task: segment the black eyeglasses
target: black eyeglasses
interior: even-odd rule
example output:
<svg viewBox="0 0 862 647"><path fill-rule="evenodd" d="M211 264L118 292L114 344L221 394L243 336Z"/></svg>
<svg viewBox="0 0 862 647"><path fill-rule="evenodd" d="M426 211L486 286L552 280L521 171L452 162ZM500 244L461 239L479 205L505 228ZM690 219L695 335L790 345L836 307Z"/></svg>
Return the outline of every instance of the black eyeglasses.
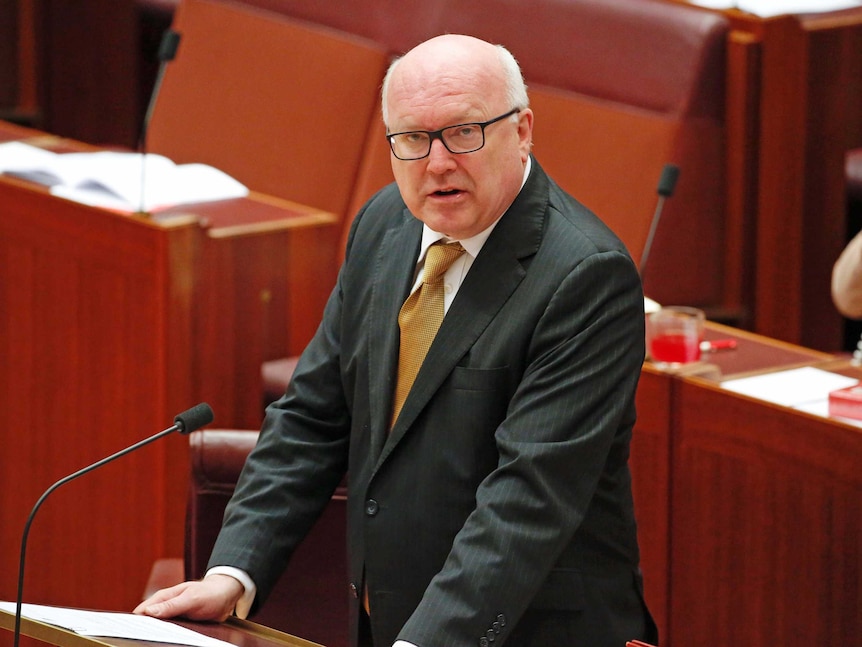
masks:
<svg viewBox="0 0 862 647"><path fill-rule="evenodd" d="M478 151L485 145L485 128L514 114L520 112L520 108L515 108L503 114L484 122L476 122L453 125L436 131L408 131L386 135L392 151L396 158L403 160L416 160L424 158L430 154L432 144L435 139L440 139L446 149L452 154L463 154Z"/></svg>

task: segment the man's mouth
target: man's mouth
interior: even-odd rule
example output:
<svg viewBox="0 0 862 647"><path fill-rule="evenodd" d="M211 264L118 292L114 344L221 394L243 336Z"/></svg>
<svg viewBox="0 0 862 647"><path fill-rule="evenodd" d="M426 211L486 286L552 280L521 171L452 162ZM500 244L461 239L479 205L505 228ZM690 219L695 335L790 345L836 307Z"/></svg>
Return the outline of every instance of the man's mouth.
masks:
<svg viewBox="0 0 862 647"><path fill-rule="evenodd" d="M457 189L448 189L446 190L441 190L434 192L434 195L441 196L445 196L454 195L461 192Z"/></svg>

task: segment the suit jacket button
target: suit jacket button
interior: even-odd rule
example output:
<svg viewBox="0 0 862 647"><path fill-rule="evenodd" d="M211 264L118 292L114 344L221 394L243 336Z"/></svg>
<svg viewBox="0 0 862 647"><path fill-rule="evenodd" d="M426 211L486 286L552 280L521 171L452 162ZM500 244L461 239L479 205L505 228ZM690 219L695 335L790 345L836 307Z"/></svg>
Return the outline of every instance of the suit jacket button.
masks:
<svg viewBox="0 0 862 647"><path fill-rule="evenodd" d="M366 501L365 508L366 514L369 516L374 516L378 513L379 509L379 505L377 501L373 499L369 499Z"/></svg>
<svg viewBox="0 0 862 647"><path fill-rule="evenodd" d="M492 643L495 641L496 635L493 630L489 629L486 633L487 642Z"/></svg>
<svg viewBox="0 0 862 647"><path fill-rule="evenodd" d="M497 617L497 623L498 621L500 627L505 627L506 625L506 620L504 614L499 614Z"/></svg>
<svg viewBox="0 0 862 647"><path fill-rule="evenodd" d="M501 628L501 624L497 621L496 621L492 623L492 629L496 634L500 633Z"/></svg>
<svg viewBox="0 0 862 647"><path fill-rule="evenodd" d="M354 599L358 599L359 595L358 587L355 583L351 582L349 586L352 595Z"/></svg>
<svg viewBox="0 0 862 647"><path fill-rule="evenodd" d="M489 647L489 643L488 639L484 636L479 639L479 647Z"/></svg>

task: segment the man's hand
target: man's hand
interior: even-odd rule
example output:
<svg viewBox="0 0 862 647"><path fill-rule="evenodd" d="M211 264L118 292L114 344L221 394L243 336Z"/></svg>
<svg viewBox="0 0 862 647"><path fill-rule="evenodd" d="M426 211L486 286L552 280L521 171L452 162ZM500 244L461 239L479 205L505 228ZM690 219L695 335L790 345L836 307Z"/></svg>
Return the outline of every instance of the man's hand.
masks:
<svg viewBox="0 0 862 647"><path fill-rule="evenodd" d="M181 616L193 620L223 621L232 613L238 600L242 597L244 590L242 584L233 577L220 574L213 574L200 581L185 582L159 591L136 607L132 613L160 618L169 618Z"/></svg>

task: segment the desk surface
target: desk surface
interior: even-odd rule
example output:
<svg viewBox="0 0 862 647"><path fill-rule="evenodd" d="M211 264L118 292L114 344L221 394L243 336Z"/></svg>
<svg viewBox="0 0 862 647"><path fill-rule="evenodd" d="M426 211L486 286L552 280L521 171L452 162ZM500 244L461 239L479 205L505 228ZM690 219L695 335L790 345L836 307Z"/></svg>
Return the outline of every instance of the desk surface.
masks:
<svg viewBox="0 0 862 647"><path fill-rule="evenodd" d="M176 624L207 636L243 647L320 647L318 643L311 642L252 622L231 617L225 623L201 623L179 620L172 621ZM91 637L83 636L69 630L24 618L21 619L21 634L58 647L96 647L100 646L117 647L165 647L167 643L161 643L105 637ZM14 632L15 615L0 609L0 628Z"/></svg>
<svg viewBox="0 0 862 647"><path fill-rule="evenodd" d="M681 646L699 644L707 637L714 645L843 647L860 644L862 633L862 474L862 429L841 420L817 416L729 392L712 383L694 378L682 378L674 395L671 449L670 616L670 643Z"/></svg>
<svg viewBox="0 0 862 647"><path fill-rule="evenodd" d="M734 338L737 350L708 354L702 363L681 371L661 371L646 362L638 392L639 416L632 443L632 468L647 599L659 621L663 647L700 644L707 636L711 644L768 647L773 645L835 647L858 644L862 629L862 480L862 429L842 420L818 416L727 391L719 385L723 379L808 365L862 379L862 371L843 358L708 322L706 339Z"/></svg>
<svg viewBox="0 0 862 647"><path fill-rule="evenodd" d="M767 436L769 442L758 445L743 459L756 474L763 459L790 436L780 430L803 416L810 442L822 446L821 457L831 442L833 428L843 428L855 438L848 426L840 421L815 417L732 394L720 388L721 379L810 365L837 371L846 368L846 359L710 322L706 323L705 339L735 339L737 349L705 354L702 361L676 370L664 371L645 361L637 394L638 419L632 438L631 466L646 598L659 627L662 647L697 644L717 629L711 623L729 622L739 641L718 640L715 644L766 647L775 643L761 641L756 629L738 632L736 628L761 622L755 611L743 608L731 623L723 609L737 609L730 590L718 585L726 579L746 581L733 560L704 565L699 558L707 549L713 555L743 557L736 552L760 535L783 531L769 527L769 516L750 513L745 504L758 505L760 494L744 483L735 483L730 477L739 466L724 466L724 440L706 444L722 467L711 466L703 479L699 471L706 468L691 456L689 446L703 425L750 440ZM743 592L751 606L770 596L785 604L776 613L788 618L788 597L776 598L770 588L769 575L764 573ZM798 542L822 542L821 527L810 525L795 532ZM821 498L839 515L854 507ZM730 497L739 502L735 510L728 510L723 499ZM754 521L743 529L736 519L738 515ZM807 620L793 607L807 631L814 622ZM794 477L798 483L808 467L798 467ZM797 455L814 458L814 453L799 449ZM714 526L719 523L727 525L719 533ZM763 415L773 416L764 428ZM721 625L722 637L732 631ZM714 589L726 596L716 600ZM852 446L842 449L854 457Z"/></svg>
<svg viewBox="0 0 862 647"><path fill-rule="evenodd" d="M832 359L834 355L822 352L715 323L708 323L705 329L704 339L712 341L719 339L733 339L738 344L734 350L718 351L702 354L702 361L719 367L721 380L731 376L738 377L748 373L791 368Z"/></svg>

